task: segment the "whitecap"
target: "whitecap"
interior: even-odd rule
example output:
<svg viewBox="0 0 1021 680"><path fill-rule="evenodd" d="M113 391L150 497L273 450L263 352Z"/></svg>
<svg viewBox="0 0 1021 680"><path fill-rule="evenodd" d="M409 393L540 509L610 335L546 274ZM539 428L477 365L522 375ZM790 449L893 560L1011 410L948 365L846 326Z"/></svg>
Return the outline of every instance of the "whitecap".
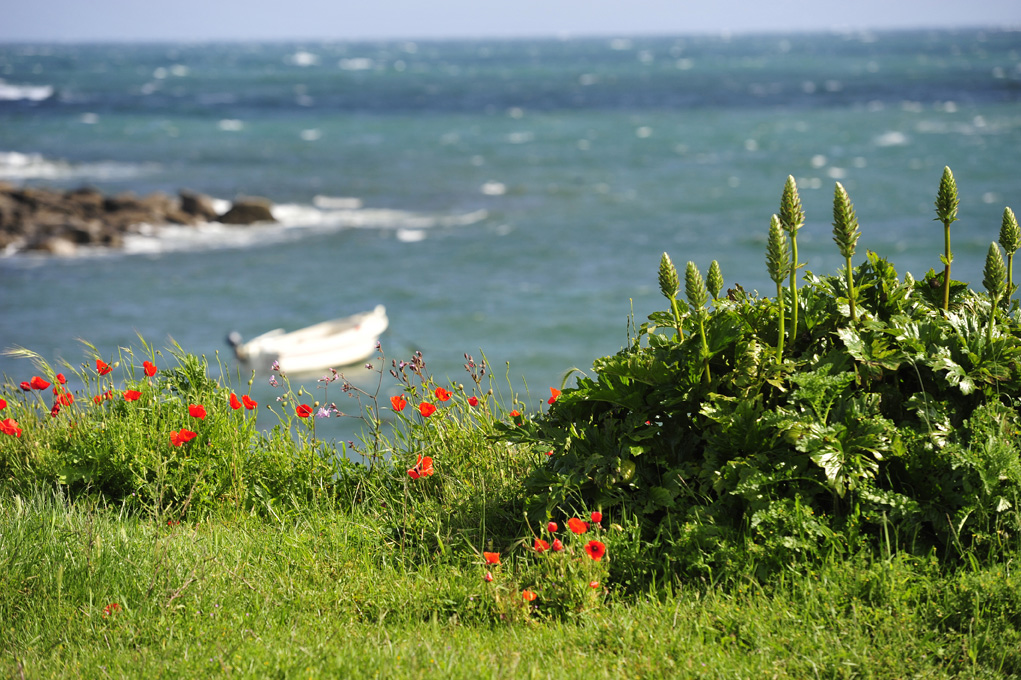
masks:
<svg viewBox="0 0 1021 680"><path fill-rule="evenodd" d="M218 122L218 129L225 131L239 131L243 129L244 125L243 121L236 119L223 119Z"/></svg>
<svg viewBox="0 0 1021 680"><path fill-rule="evenodd" d="M317 65L320 61L319 55L303 50L299 50L285 58L286 62L300 67L308 67Z"/></svg>
<svg viewBox="0 0 1021 680"><path fill-rule="evenodd" d="M0 78L0 101L17 101L21 100L34 101L42 101L51 97L54 93L54 87L49 85L12 85Z"/></svg>
<svg viewBox="0 0 1021 680"><path fill-rule="evenodd" d="M484 195L495 196L503 195L507 192L506 185L500 182L490 181L483 184L480 190Z"/></svg>
<svg viewBox="0 0 1021 680"><path fill-rule="evenodd" d="M512 144L522 144L532 142L535 138L535 133L529 131L510 132L507 136L507 141Z"/></svg>
<svg viewBox="0 0 1021 680"><path fill-rule="evenodd" d="M322 136L321 130L317 129L306 129L301 131L300 136L302 140L311 142L319 140Z"/></svg>
<svg viewBox="0 0 1021 680"><path fill-rule="evenodd" d="M425 239L427 234L424 230L418 229L407 229L401 228L396 231L396 237L399 241L409 243L419 242Z"/></svg>
<svg viewBox="0 0 1021 680"><path fill-rule="evenodd" d="M98 181L105 180L119 180L137 177L158 170L159 165L154 163L140 164L132 164L109 161L75 164L62 160L47 159L38 153L25 153L13 152L0 152L0 179L12 180L41 179L59 180L81 178Z"/></svg>
<svg viewBox="0 0 1021 680"><path fill-rule="evenodd" d="M321 195L316 195L313 199L313 205L317 208L325 210L353 210L363 208L363 203L361 199L353 197L337 197Z"/></svg>
<svg viewBox="0 0 1021 680"><path fill-rule="evenodd" d="M897 131L887 131L875 137L873 141L875 145L880 147L903 146L907 145L909 141L908 137L903 132Z"/></svg>
<svg viewBox="0 0 1021 680"><path fill-rule="evenodd" d="M373 59L364 57L358 58L347 58L341 59L338 63L339 68L343 70L355 71L370 70L374 67L375 63Z"/></svg>

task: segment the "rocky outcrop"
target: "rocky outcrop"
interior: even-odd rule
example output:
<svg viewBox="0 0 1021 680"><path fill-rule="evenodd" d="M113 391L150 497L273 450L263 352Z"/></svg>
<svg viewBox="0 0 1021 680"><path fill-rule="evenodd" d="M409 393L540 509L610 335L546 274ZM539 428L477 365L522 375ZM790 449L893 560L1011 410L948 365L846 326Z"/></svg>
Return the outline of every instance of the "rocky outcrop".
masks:
<svg viewBox="0 0 1021 680"><path fill-rule="evenodd" d="M231 224L250 224L254 222L273 221L272 204L266 199L250 197L236 200L229 210L221 215L216 211L213 200L208 196L184 190L173 196L160 192L139 196L129 192L115 195L105 195L96 189L88 187L65 191L34 187L20 187L0 182L0 253L13 253L29 251L59 255L72 255L80 246L116 248L122 247L125 234L136 233L145 225L156 227L169 224L192 225L213 221Z"/></svg>
<svg viewBox="0 0 1021 680"><path fill-rule="evenodd" d="M247 197L235 200L229 210L217 219L221 222L227 224L250 224L256 222L271 222L275 221L271 211L272 205L268 200L258 197Z"/></svg>

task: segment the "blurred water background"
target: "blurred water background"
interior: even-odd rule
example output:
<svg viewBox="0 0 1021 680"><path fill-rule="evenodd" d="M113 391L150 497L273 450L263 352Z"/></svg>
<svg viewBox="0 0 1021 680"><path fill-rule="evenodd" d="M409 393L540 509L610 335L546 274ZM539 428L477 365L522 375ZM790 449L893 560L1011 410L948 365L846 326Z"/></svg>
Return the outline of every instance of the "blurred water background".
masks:
<svg viewBox="0 0 1021 680"><path fill-rule="evenodd" d="M960 221L953 226L954 277L978 287L987 246L996 239L1004 206L1021 207L1021 32L964 30L739 36L405 42L0 45L0 181L61 188L92 186L108 193L194 190L221 199L257 194L273 200L279 225L164 229L129 240L124 250L66 258L0 256L0 347L25 346L53 361L83 362L83 337L110 359L120 346L139 347L138 334L160 349L172 338L189 351L236 370L224 337L231 329L250 337L277 326L291 329L385 304L392 324L381 340L388 361L421 350L433 375L466 383L462 353L485 354L500 382L538 403L572 366L589 370L592 360L624 346L631 309L638 321L664 306L655 280L659 257L666 250L681 269L691 259L703 270L719 259L727 286L772 291L764 263L765 235L788 173L797 178L808 221L799 235L800 256L814 273L833 274L842 263L830 236L833 183L843 182L855 204L862 232L857 263L870 248L919 278L939 263L944 242L932 208L944 164L954 169L961 195ZM25 360L0 356L0 373L20 382L35 371ZM258 374L251 394L271 402L277 392ZM352 423L340 419L327 430L342 439L352 436ZM371 390L370 372L355 366L344 373ZM318 375L293 377L315 393ZM395 390L386 376L382 393Z"/></svg>

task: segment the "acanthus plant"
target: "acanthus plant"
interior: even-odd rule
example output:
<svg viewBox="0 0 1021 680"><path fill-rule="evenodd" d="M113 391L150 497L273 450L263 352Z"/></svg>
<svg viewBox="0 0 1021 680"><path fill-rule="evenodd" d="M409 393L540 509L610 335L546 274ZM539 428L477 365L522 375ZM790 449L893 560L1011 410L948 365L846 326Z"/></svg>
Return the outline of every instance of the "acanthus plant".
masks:
<svg viewBox="0 0 1021 680"><path fill-rule="evenodd" d="M1002 531L1021 533L1021 521L1012 509L1021 495L1021 464L1010 468L977 452L992 429L1007 433L1021 424L1014 405L1021 402L1021 328L1016 313L996 314L1011 291L1010 273L995 245L990 249L983 295L949 279L949 225L957 219L956 186L948 167L940 184L936 213L946 233L943 277L930 272L924 281L898 276L892 264L871 251L856 267L852 260L861 233L849 196L839 183L834 186L833 235L845 263L843 275L819 277L806 270L800 290L783 291L783 283L799 265L792 237L805 222L792 180L787 181L779 214L770 221L766 268L777 287L775 298L757 297L735 284L725 297L706 296L696 266L688 264L686 308L677 301L677 278L667 253L660 259L659 284L670 309L650 315L621 352L594 361L595 376L581 376L546 413L502 428L502 438L550 453L526 481L529 516L536 522L579 499L639 517L649 538L671 525L673 534L696 536L709 524L718 537L749 530L752 540L799 547L809 535L840 549L854 532L875 538L894 534L923 545L956 546ZM1006 210L1003 245L1009 256L1017 246ZM785 297L801 315L785 333ZM697 546L674 541L682 564ZM994 513L977 512L979 506L998 508ZM959 493L962 483L977 493Z"/></svg>

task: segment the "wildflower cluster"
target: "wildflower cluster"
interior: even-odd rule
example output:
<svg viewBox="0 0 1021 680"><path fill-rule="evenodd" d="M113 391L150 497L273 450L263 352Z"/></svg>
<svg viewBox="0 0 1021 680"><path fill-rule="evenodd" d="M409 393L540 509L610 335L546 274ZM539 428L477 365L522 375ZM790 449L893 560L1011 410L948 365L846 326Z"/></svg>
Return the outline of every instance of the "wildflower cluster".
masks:
<svg viewBox="0 0 1021 680"><path fill-rule="evenodd" d="M0 473L4 478L56 483L74 489L88 489L112 500L123 499L160 512L177 503L183 507L211 506L229 499L241 505L257 502L258 494L275 493L300 484L301 476L314 469L327 476L332 463L314 460L298 475L287 451L269 441L276 437L291 438L285 430L268 438L258 437L255 425L259 404L251 395L227 388L209 377L204 360L180 353L177 366L158 366L155 351L138 366L129 359L110 361L96 357L65 372L57 372L29 350L19 350L16 355L32 359L40 369L36 376L0 387Z"/></svg>
<svg viewBox="0 0 1021 680"><path fill-rule="evenodd" d="M542 531L519 543L524 553L518 562L519 572L499 581L491 569L500 565L500 553L484 552L483 557L486 569L482 579L488 583L494 583L494 597L500 602L519 600L525 604L527 613L556 617L576 615L598 606L603 595L605 578L608 572L606 560L607 548L602 539L602 512L593 510L588 521L575 516L566 519L566 531L562 531L557 521L549 521Z"/></svg>

